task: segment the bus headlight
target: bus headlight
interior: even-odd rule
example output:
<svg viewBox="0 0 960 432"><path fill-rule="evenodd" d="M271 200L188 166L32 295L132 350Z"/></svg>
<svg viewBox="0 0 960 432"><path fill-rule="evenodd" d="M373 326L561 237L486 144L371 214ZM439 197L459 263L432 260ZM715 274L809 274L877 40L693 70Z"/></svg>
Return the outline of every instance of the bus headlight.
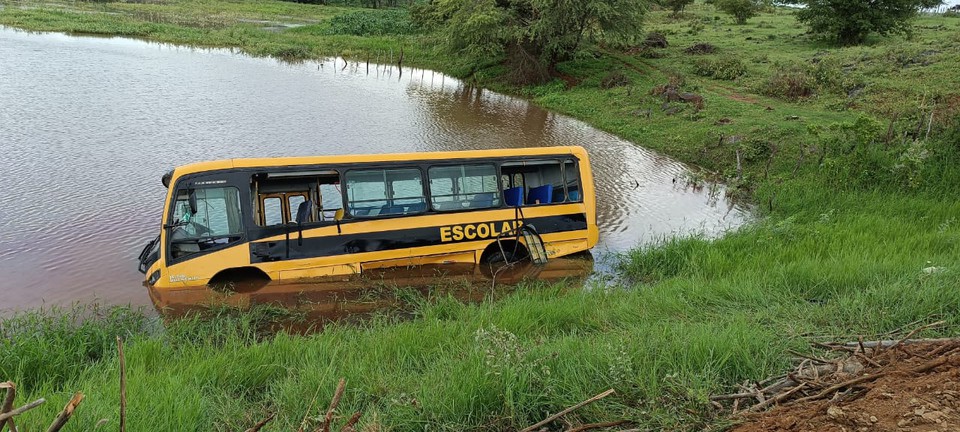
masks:
<svg viewBox="0 0 960 432"><path fill-rule="evenodd" d="M151 274L148 280L148 284L152 286L153 285L160 279L160 270L157 270Z"/></svg>

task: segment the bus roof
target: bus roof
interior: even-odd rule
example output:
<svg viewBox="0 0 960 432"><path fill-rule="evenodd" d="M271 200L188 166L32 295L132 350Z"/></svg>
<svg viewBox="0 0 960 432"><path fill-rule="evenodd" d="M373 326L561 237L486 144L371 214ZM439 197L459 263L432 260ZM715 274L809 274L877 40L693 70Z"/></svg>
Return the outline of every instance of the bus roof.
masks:
<svg viewBox="0 0 960 432"><path fill-rule="evenodd" d="M551 147L517 148L480 150L422 152L383 154L338 155L287 157L257 158L241 158L201 162L184 165L176 168L177 176L202 172L235 168L261 168L327 164L339 164L381 162L463 159L522 156L534 156L564 154L585 155L587 151L579 146L559 146Z"/></svg>

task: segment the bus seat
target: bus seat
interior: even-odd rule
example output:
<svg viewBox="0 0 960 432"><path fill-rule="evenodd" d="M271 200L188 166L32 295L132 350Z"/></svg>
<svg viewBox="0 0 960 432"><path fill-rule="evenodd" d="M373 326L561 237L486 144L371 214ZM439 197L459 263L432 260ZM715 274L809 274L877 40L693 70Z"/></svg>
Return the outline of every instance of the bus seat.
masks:
<svg viewBox="0 0 960 432"><path fill-rule="evenodd" d="M400 205L384 205L380 210L379 215L385 215L404 214L404 206Z"/></svg>
<svg viewBox="0 0 960 432"><path fill-rule="evenodd" d="M513 188L507 189L503 191L504 199L505 202L508 206L515 207L521 206L523 202L523 186L519 186Z"/></svg>
<svg viewBox="0 0 960 432"><path fill-rule="evenodd" d="M574 202L579 201L580 201L580 194L578 190L570 190L569 193L569 200Z"/></svg>
<svg viewBox="0 0 960 432"><path fill-rule="evenodd" d="M557 203L566 201L565 200L564 189L561 187L555 187L552 196L551 201Z"/></svg>
<svg viewBox="0 0 960 432"><path fill-rule="evenodd" d="M440 211L459 210L463 208L462 202L458 201L443 201L441 202L434 202L433 206L436 210Z"/></svg>
<svg viewBox="0 0 960 432"><path fill-rule="evenodd" d="M551 203L553 188L553 184L547 184L534 188L530 189L527 199L527 204L536 204L539 200L539 204L547 204Z"/></svg>
<svg viewBox="0 0 960 432"><path fill-rule="evenodd" d="M493 207L494 197L493 193L479 193L481 194L476 194L470 202L468 208L486 208Z"/></svg>
<svg viewBox="0 0 960 432"><path fill-rule="evenodd" d="M422 212L426 210L426 203L416 203L407 207L406 212L407 213L417 213Z"/></svg>

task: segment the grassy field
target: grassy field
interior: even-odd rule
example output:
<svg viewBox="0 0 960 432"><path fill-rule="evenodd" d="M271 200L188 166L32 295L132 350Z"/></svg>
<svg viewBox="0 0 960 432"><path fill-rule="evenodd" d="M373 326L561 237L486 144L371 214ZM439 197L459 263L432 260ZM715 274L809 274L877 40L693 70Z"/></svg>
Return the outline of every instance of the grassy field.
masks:
<svg viewBox="0 0 960 432"><path fill-rule="evenodd" d="M506 298L468 305L442 295L416 301L414 320L379 318L359 326L335 325L309 336L265 335L258 331L269 314L222 315L210 320L185 320L162 327L130 309L94 310L95 320L50 311L17 316L0 323L0 377L16 381L22 390L17 404L44 396L50 403L21 417L28 429L44 428L76 389L88 394L69 427L92 428L102 417L117 425L118 392L115 335L127 337L130 430L243 430L273 410L279 415L265 430L293 430L305 416L320 417L340 376L348 382L337 425L358 410L364 430L516 430L611 387L616 394L567 417L573 424L626 419L642 430L721 430L728 421L711 408L706 396L780 372L790 361L788 350L809 351L809 341L875 337L941 318L948 326L921 335L956 334L960 320L960 121L960 18L922 17L913 38L874 38L861 47L833 48L808 37L787 10L767 12L739 26L707 5L695 5L678 19L654 10L645 26L666 36L670 46L618 52L596 51L560 65L561 77L543 85L517 88L497 84L498 66L481 70L465 78L517 94L708 170L707 174L724 178L757 206L758 222L720 239L679 238L631 252L621 259L624 286L580 290L562 286L526 286ZM405 62L464 76L466 68L438 50L435 37L404 25L403 10L363 11L350 8L271 2L174 1L154 3L4 3L0 23L29 29L125 35L175 43L238 47L251 54L303 58L340 54L362 59L405 49ZM703 108L664 100L650 91L670 82L705 99ZM714 54L692 54L685 50L698 42L713 45Z"/></svg>

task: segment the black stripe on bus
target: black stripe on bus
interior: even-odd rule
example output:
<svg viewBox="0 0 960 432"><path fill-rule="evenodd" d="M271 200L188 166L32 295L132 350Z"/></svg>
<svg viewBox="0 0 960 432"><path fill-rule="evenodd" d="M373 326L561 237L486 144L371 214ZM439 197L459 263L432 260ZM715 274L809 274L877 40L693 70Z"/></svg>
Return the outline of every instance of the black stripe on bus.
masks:
<svg viewBox="0 0 960 432"><path fill-rule="evenodd" d="M441 239L441 229L448 226L427 227L366 233L334 235L302 239L302 245L298 245L297 232L291 232L289 246L289 259L287 255L287 245L285 241L250 242L251 263L258 263L291 259L302 259L391 250L482 240L494 241L496 236L491 234L483 238L476 237L469 239L465 236L455 241L451 233L445 232L446 239ZM587 228L586 215L581 213L532 218L524 219L524 224L533 226L539 234L544 234L582 230ZM502 227L504 223L512 225L513 220L498 220L461 225L479 226L484 224Z"/></svg>

